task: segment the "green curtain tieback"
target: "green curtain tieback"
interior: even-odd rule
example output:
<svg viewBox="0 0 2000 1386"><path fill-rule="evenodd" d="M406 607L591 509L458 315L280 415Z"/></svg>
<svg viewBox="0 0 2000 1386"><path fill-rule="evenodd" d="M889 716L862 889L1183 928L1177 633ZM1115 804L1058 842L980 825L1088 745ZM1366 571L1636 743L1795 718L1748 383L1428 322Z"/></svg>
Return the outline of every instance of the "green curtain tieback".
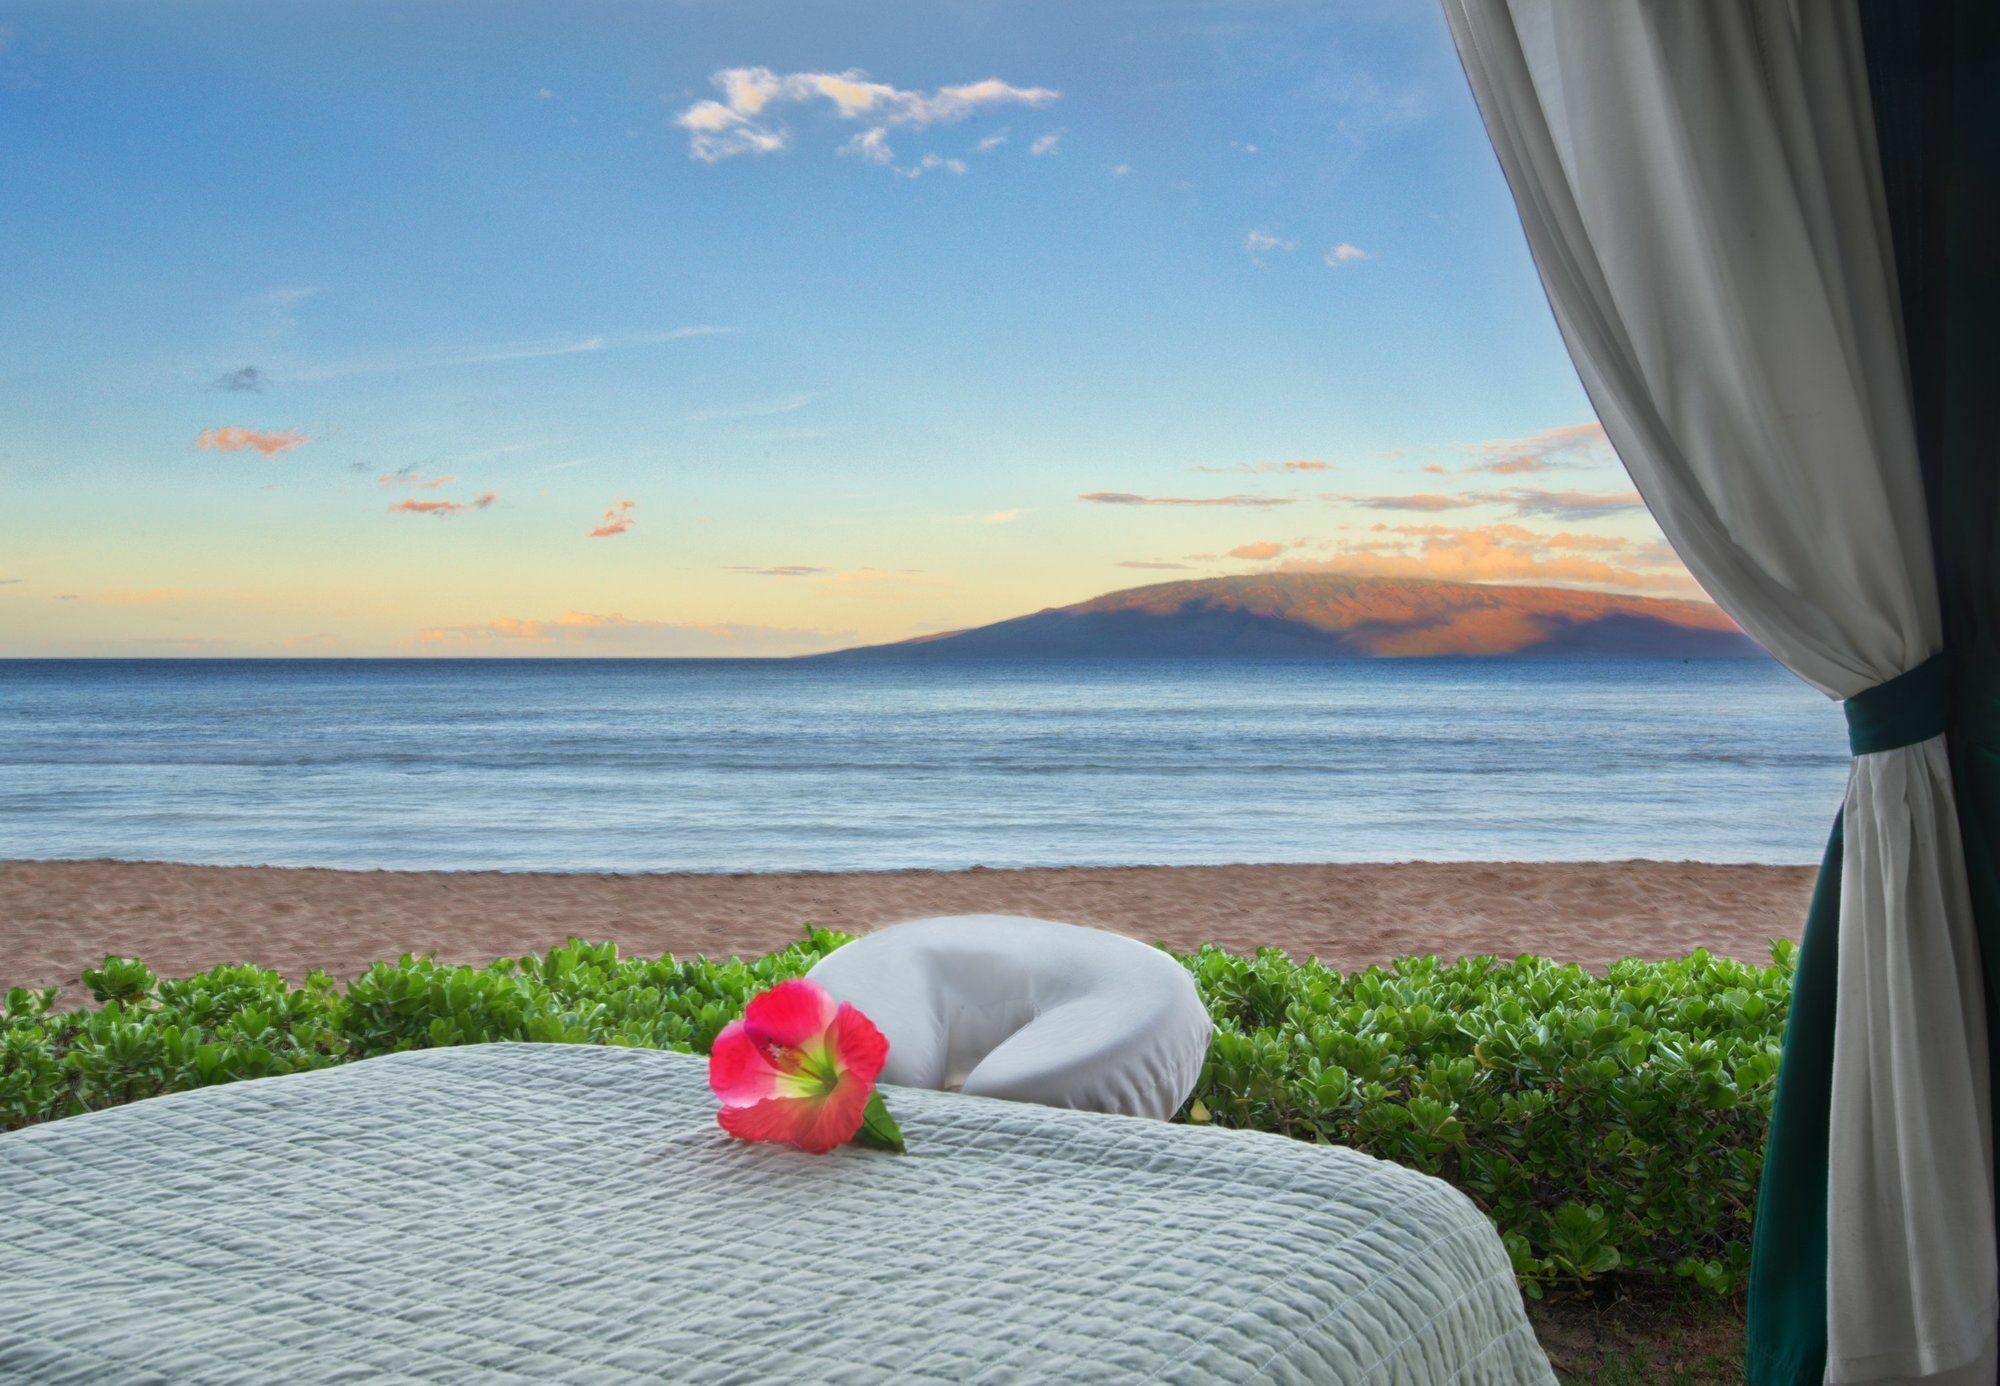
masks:
<svg viewBox="0 0 2000 1386"><path fill-rule="evenodd" d="M1946 732L1949 713L1949 692L1946 655L1938 653L1917 666L1843 702L1852 754L1858 756L1918 744Z"/></svg>

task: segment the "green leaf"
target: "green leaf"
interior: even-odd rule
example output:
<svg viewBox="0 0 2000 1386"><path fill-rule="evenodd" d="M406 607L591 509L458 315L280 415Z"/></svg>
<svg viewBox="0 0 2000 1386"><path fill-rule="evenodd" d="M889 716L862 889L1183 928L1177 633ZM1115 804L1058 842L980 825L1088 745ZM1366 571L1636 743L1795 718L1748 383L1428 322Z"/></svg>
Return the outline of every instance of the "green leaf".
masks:
<svg viewBox="0 0 2000 1386"><path fill-rule="evenodd" d="M854 1143L902 1154L905 1150L904 1137L898 1125L888 1111L879 1090L870 1093L862 1124L853 1139Z"/></svg>

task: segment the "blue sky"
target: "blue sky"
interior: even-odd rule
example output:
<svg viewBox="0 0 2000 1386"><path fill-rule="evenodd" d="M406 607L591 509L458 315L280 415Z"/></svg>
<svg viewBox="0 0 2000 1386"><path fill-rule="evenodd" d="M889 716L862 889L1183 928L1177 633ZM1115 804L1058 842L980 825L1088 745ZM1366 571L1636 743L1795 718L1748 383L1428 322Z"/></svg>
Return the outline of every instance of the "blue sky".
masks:
<svg viewBox="0 0 2000 1386"><path fill-rule="evenodd" d="M784 653L968 625L1151 580L1297 566L1693 593L1608 454L1558 339L1436 7L1422 0L1375 4L117 4L0 2L0 279L0 654Z"/></svg>

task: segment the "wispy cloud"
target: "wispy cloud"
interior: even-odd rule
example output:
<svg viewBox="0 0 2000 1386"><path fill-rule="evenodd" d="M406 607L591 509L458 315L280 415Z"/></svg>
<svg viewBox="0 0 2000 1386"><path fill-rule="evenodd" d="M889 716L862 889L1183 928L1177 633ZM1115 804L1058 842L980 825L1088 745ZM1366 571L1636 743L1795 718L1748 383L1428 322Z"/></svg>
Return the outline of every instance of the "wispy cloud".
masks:
<svg viewBox="0 0 2000 1386"><path fill-rule="evenodd" d="M633 498L621 498L614 501L603 515L598 526L592 529L588 537L595 538L619 535L630 529L636 522L631 513L637 503Z"/></svg>
<svg viewBox="0 0 2000 1386"><path fill-rule="evenodd" d="M231 426L204 430L196 440L196 447L228 452L253 450L268 458L298 447L309 441L306 435L297 431L263 432L244 427Z"/></svg>
<svg viewBox="0 0 2000 1386"><path fill-rule="evenodd" d="M169 587L108 589L84 593L58 594L55 599L116 606L145 606L215 597L219 594L200 590Z"/></svg>
<svg viewBox="0 0 2000 1386"><path fill-rule="evenodd" d="M629 652L662 655L781 655L823 647L849 637L849 633L725 623L669 622L629 618L619 613L601 614L570 610L552 618L503 617L475 624L436 626L418 631L415 638L419 644L443 649L514 646L621 648Z"/></svg>
<svg viewBox="0 0 2000 1386"><path fill-rule="evenodd" d="M212 388L232 392L247 392L260 393L266 388L267 378L259 368L253 365L248 365L220 376L212 384Z"/></svg>
<svg viewBox="0 0 2000 1386"><path fill-rule="evenodd" d="M1162 506L1271 507L1295 504L1296 498L1231 495L1215 497L1182 497L1152 496L1123 492L1091 492L1078 496L1079 501L1096 504L1130 506Z"/></svg>
<svg viewBox="0 0 2000 1386"><path fill-rule="evenodd" d="M675 123L688 132L690 158L711 164L742 155L764 155L788 148L793 134L779 116L780 108L825 103L841 120L866 123L840 150L868 162L890 164L896 156L887 139L891 130L921 131L935 125L954 123L982 111L1009 105L1043 108L1059 99L1060 93L1048 88L1016 86L995 78L928 91L906 90L872 80L864 71L779 73L762 66L720 70L710 80L723 96L694 103L677 115Z"/></svg>
<svg viewBox="0 0 2000 1386"><path fill-rule="evenodd" d="M1276 558L1291 546L1273 541L1259 541L1241 545L1227 551L1227 557L1244 560L1261 561Z"/></svg>
<svg viewBox="0 0 2000 1386"><path fill-rule="evenodd" d="M1352 244L1343 242L1332 247L1324 254L1323 261L1330 268L1340 268L1352 265L1372 258L1368 252Z"/></svg>
<svg viewBox="0 0 2000 1386"><path fill-rule="evenodd" d="M1332 555L1324 559L1289 558L1279 566L1287 571L1335 571L1364 576L1422 577L1471 582L1517 581L1693 594L1698 591L1682 567L1656 544L1613 536L1567 533L1548 536L1515 524L1500 524L1462 528L1434 525L1376 525L1365 538L1334 543Z"/></svg>
<svg viewBox="0 0 2000 1386"><path fill-rule="evenodd" d="M444 498L434 499L406 498L389 506L389 513L406 513L448 518L468 511L483 510L492 506L498 499L498 493L490 490L482 493L470 502L460 502Z"/></svg>
<svg viewBox="0 0 2000 1386"><path fill-rule="evenodd" d="M603 334L561 337L509 344L455 354L426 357L389 357L266 374L266 379L285 382L316 383L359 376L539 360L655 346L729 332L729 328L699 325L623 335Z"/></svg>
<svg viewBox="0 0 2000 1386"><path fill-rule="evenodd" d="M1499 438L1463 445L1474 460L1469 470L1505 475L1532 473L1560 467L1583 466L1609 459L1609 443L1601 424L1591 421L1546 430L1520 438Z"/></svg>
<svg viewBox="0 0 2000 1386"><path fill-rule="evenodd" d="M1031 508L1011 508L988 513L979 517L981 523L989 525L998 525L1009 524L1033 512Z"/></svg>
<svg viewBox="0 0 2000 1386"><path fill-rule="evenodd" d="M1297 242L1263 230L1253 229L1247 233L1244 243L1244 249L1255 263L1264 263L1264 257L1272 253L1289 253L1297 248Z"/></svg>
<svg viewBox="0 0 2000 1386"><path fill-rule="evenodd" d="M1030 155L1036 157L1045 157L1059 153L1062 132L1058 131L1045 134L1035 139L1030 146Z"/></svg>
<svg viewBox="0 0 2000 1386"><path fill-rule="evenodd" d="M916 179L928 172L941 170L956 175L965 175L970 168L963 159L942 156L934 152L928 152L909 166L894 168L894 173L909 179Z"/></svg>
<svg viewBox="0 0 2000 1386"><path fill-rule="evenodd" d="M937 586L938 580L917 569L888 569L870 566L840 570L802 564L781 564L777 565L727 565L723 570L751 576L806 580L829 587L862 587L887 589L875 596L885 598L897 588Z"/></svg>
<svg viewBox="0 0 2000 1386"><path fill-rule="evenodd" d="M414 489L437 489L447 484L456 482L459 478L455 475L425 476L411 464L394 472L382 474L377 478L378 484L388 487L406 487Z"/></svg>
<svg viewBox="0 0 2000 1386"><path fill-rule="evenodd" d="M1242 463L1225 466L1198 465L1188 469L1192 473L1225 474L1317 473L1335 470L1334 463L1312 459L1293 460L1256 463Z"/></svg>
<svg viewBox="0 0 2000 1386"><path fill-rule="evenodd" d="M252 333L270 343L275 343L292 335L298 326L298 310L322 291L316 286L277 286L254 295L249 302L247 326Z"/></svg>
<svg viewBox="0 0 2000 1386"><path fill-rule="evenodd" d="M1124 177L1128 175L1132 172L1132 167L1128 164L1120 163L1112 167L1110 172L1113 177Z"/></svg>
<svg viewBox="0 0 2000 1386"><path fill-rule="evenodd" d="M1328 500L1348 503L1362 509L1423 512L1431 513L1473 506L1481 502L1470 498L1433 493L1414 493L1416 494L1366 496L1350 495L1328 496Z"/></svg>
<svg viewBox="0 0 2000 1386"><path fill-rule="evenodd" d="M1470 498L1479 503L1512 506L1517 516L1537 516L1561 520L1585 520L1610 514L1642 509L1645 503L1637 491L1609 493L1523 488L1512 488L1504 491L1470 493Z"/></svg>
<svg viewBox="0 0 2000 1386"><path fill-rule="evenodd" d="M1177 562L1130 560L1122 560L1113 565L1121 568L1145 570L1188 570L1190 565Z"/></svg>

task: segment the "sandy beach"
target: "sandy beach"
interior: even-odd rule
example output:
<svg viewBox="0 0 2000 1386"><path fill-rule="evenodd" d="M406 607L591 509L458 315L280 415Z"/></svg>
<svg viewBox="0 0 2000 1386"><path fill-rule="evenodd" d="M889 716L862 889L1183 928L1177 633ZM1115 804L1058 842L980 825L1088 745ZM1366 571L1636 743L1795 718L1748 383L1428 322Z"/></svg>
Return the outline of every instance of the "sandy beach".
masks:
<svg viewBox="0 0 2000 1386"><path fill-rule="evenodd" d="M350 871L95 862L0 862L0 986L75 986L79 972L110 954L140 957L165 975L185 974L225 962L253 962L297 978L318 967L343 978L406 951L470 964L547 948L572 935L647 954L755 955L794 940L803 920L856 933L924 915L984 912L1031 914L1092 925L1184 949L1207 941L1241 952L1269 945L1347 970L1409 954L1542 954L1599 968L1621 957L1672 958L1698 947L1743 960L1766 961L1771 938L1798 937L1815 868L1656 862L1221 866L768 874L550 874Z"/></svg>

